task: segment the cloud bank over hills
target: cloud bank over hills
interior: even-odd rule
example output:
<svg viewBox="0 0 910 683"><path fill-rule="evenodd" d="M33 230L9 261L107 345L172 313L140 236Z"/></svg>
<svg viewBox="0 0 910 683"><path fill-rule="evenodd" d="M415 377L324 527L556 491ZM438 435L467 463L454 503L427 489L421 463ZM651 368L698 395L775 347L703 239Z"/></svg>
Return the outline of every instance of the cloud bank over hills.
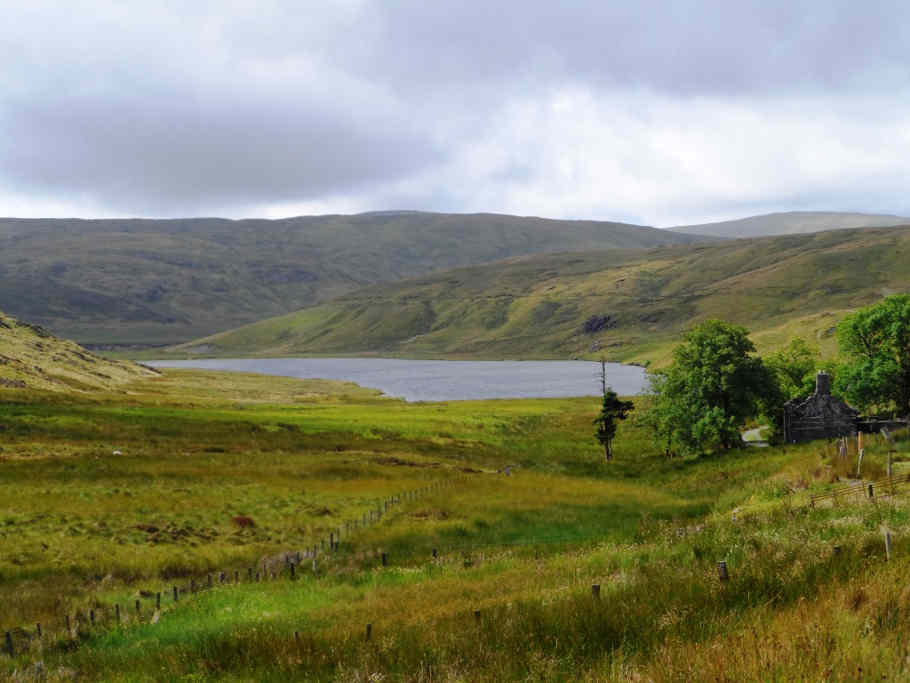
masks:
<svg viewBox="0 0 910 683"><path fill-rule="evenodd" d="M835 209L909 214L906 161L909 151L910 10L899 2L727 2L557 3L509 0L489 6L451 2L425 3L354 0L316 5L291 2L194 3L178 9L165 3L36 2L7 8L0 32L0 127L0 205L7 216L282 216L405 207L445 211L481 211L617 220L655 225L696 223L783 209Z"/></svg>

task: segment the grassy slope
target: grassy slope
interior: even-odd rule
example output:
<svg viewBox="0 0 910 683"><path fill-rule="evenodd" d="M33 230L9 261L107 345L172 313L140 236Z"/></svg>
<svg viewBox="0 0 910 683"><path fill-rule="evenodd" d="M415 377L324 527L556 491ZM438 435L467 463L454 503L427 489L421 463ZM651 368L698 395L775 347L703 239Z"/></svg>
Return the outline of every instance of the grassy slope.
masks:
<svg viewBox="0 0 910 683"><path fill-rule="evenodd" d="M149 344L175 343L311 305L367 284L519 255L560 250L647 246L692 242L693 238L650 228L607 222L550 220L490 214L470 215L394 212L348 216L311 216L269 221L206 219L147 220L0 219L0 287L7 311L82 342Z"/></svg>
<svg viewBox="0 0 910 683"><path fill-rule="evenodd" d="M487 358L599 356L603 352L612 360L663 360L683 329L705 318L719 317L743 324L753 330L759 349L775 348L797 333L817 341L827 351L833 350L832 328L843 312L871 303L886 293L910 290L910 227L840 231L647 250L624 250L548 255L453 271L365 289L319 306L214 336L176 349L226 354L373 353ZM610 317L610 328L590 335L581 330L585 321L593 315Z"/></svg>
<svg viewBox="0 0 910 683"><path fill-rule="evenodd" d="M0 495L2 629L27 625L14 635L20 649L40 619L46 636L14 659L0 659L0 672L31 672L39 658L49 679L188 680L849 680L905 677L910 605L905 591L910 515L903 497L894 502L842 501L839 507L791 508L851 469L824 444L737 452L709 458L666 461L629 420L621 425L616 463L604 467L589 431L597 401L582 399L404 404L349 385L177 371L132 385L129 404L104 394L64 401L36 393L0 391L0 418L6 427ZM319 576L301 570L298 582L245 583L165 602L158 616L137 588L162 589L218 569L244 568L276 550L306 546L345 520L358 518L382 496L447 479L467 467L472 470L460 484L397 507L380 523L345 538L339 554L321 558ZM865 461L869 477L880 474L885 456L882 444L870 438ZM131 605L138 597L143 605L139 621L130 609L121 628L109 628L113 604ZM64 612L83 614L75 646L59 632ZM892 563L884 563L881 526L893 534ZM715 565L721 557L729 562L731 582L717 583ZM257 527L242 530L230 522L239 513L255 518ZM85 624L89 606L106 625L93 630ZM494 472L505 463L520 464L508 478ZM390 567L378 567L378 550L390 553ZM602 586L601 602L589 597L593 582ZM364 624L373 623L373 640L363 640ZM905 439L895 460L910 456Z"/></svg>
<svg viewBox="0 0 910 683"><path fill-rule="evenodd" d="M0 387L16 387L63 391L109 389L135 379L155 375L154 371L128 362L108 360L90 353L73 342L54 337L41 327L19 321L0 312Z"/></svg>

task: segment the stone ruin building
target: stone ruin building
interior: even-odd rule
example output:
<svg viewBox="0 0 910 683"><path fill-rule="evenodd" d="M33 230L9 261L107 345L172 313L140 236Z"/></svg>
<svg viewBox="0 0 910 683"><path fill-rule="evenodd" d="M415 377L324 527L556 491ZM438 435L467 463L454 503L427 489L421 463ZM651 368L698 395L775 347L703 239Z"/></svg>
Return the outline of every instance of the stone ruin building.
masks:
<svg viewBox="0 0 910 683"><path fill-rule="evenodd" d="M815 392L807 398L793 399L785 404L783 424L785 442L793 443L817 439L842 437L855 434L858 429L858 411L840 399L831 395L830 386L831 380L830 375L821 370L817 374Z"/></svg>

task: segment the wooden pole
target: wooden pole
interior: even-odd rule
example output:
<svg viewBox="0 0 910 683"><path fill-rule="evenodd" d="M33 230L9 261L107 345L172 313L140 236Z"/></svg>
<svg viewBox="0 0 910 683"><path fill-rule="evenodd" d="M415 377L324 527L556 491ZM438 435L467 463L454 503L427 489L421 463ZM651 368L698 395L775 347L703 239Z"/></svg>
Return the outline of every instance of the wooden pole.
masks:
<svg viewBox="0 0 910 683"><path fill-rule="evenodd" d="M387 555L384 551L381 555L381 559L382 565L383 567L387 566Z"/></svg>
<svg viewBox="0 0 910 683"><path fill-rule="evenodd" d="M141 610L140 600L137 599L135 602L135 609L137 617L137 618L140 616Z"/></svg>
<svg viewBox="0 0 910 683"><path fill-rule="evenodd" d="M5 639L6 649L9 656L14 656L14 649L12 637L10 632L6 630Z"/></svg>
<svg viewBox="0 0 910 683"><path fill-rule="evenodd" d="M118 626L121 622L120 606L119 603L115 604L115 620Z"/></svg>
<svg viewBox="0 0 910 683"><path fill-rule="evenodd" d="M372 628L372 624L368 623L366 626L365 640L370 642L371 638Z"/></svg>
<svg viewBox="0 0 910 683"><path fill-rule="evenodd" d="M891 549L891 537L890 532L886 530L884 533L885 547L886 557L886 561L890 561Z"/></svg>
<svg viewBox="0 0 910 683"><path fill-rule="evenodd" d="M176 585L175 584L172 588L173 595L173 599L175 603L179 601L179 595L178 590Z"/></svg>
<svg viewBox="0 0 910 683"><path fill-rule="evenodd" d="M591 587L592 597L597 600L601 599L600 598L600 585L598 584L593 584Z"/></svg>
<svg viewBox="0 0 910 683"><path fill-rule="evenodd" d="M729 578L727 563L726 561L719 561L717 565L719 579L723 582L727 581Z"/></svg>
<svg viewBox="0 0 910 683"><path fill-rule="evenodd" d="M157 592L156 595L156 610L160 610L161 604L161 592Z"/></svg>

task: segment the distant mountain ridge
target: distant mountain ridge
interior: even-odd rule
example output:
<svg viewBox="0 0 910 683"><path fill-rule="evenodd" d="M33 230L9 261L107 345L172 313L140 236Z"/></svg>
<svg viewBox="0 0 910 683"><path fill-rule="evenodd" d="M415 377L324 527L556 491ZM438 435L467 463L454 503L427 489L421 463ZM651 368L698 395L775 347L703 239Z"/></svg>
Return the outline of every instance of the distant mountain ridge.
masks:
<svg viewBox="0 0 910 683"><path fill-rule="evenodd" d="M63 336L94 345L162 345L180 342L309 306L374 283L387 282L452 268L541 253L683 244L705 239L642 226L611 222L554 220L493 214L444 214L413 211L395 211L350 215L304 216L279 220L202 218L161 220L141 219L30 219L0 218L0 305L11 314L38 323Z"/></svg>
<svg viewBox="0 0 910 683"><path fill-rule="evenodd" d="M792 234L803 234L838 229L846 229L870 227L885 227L903 225L910 225L910 218L885 214L876 214L837 212L792 211L758 215L734 220L703 224L676 226L668 229L672 231L688 234L726 238L746 238Z"/></svg>

